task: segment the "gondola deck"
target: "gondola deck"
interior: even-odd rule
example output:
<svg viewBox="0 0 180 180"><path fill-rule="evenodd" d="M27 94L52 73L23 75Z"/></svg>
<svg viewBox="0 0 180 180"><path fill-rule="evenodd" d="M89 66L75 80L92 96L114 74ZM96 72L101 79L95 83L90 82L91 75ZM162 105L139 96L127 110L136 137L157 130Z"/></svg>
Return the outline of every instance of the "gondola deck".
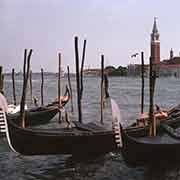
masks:
<svg viewBox="0 0 180 180"><path fill-rule="evenodd" d="M55 129L46 129L26 128L22 128L9 119L6 120L7 131L6 133L10 140L10 146L17 152L24 155L35 155L58 154L70 154L74 156L84 156L82 155L88 156L101 154L109 152L117 149L117 147L114 139L114 135L111 130L103 130L105 129L99 130L78 130L77 128L67 129L61 129L63 128Z"/></svg>

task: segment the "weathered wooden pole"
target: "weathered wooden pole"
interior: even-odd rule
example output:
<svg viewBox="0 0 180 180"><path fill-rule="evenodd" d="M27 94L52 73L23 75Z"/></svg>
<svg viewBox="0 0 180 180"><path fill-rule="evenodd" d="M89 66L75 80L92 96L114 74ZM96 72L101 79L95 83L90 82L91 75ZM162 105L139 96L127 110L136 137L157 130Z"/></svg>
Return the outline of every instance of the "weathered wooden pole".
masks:
<svg viewBox="0 0 180 180"><path fill-rule="evenodd" d="M110 97L108 89L109 89L109 84L107 72L106 75L104 72L104 88L105 98L109 98Z"/></svg>
<svg viewBox="0 0 180 180"><path fill-rule="evenodd" d="M71 104L71 112L73 112L73 96L71 83L70 74L69 66L67 66L68 77L68 81L70 92L70 94L71 98L70 96Z"/></svg>
<svg viewBox="0 0 180 180"><path fill-rule="evenodd" d="M81 67L80 78L81 82L80 85L81 83L80 88L80 100L82 101L83 91L83 72L85 57L86 44L86 40L84 40L83 51L82 58ZM82 106L82 102L81 103Z"/></svg>
<svg viewBox="0 0 180 180"><path fill-rule="evenodd" d="M141 113L145 112L144 111L144 52L141 52L141 77L142 81L141 94Z"/></svg>
<svg viewBox="0 0 180 180"><path fill-rule="evenodd" d="M3 89L4 83L4 77L3 72L3 68L4 67L0 66L0 91L3 95L4 93Z"/></svg>
<svg viewBox="0 0 180 180"><path fill-rule="evenodd" d="M24 111L26 96L27 84L29 76L30 64L30 60L32 53L32 48L30 51L27 58L27 49L25 49L24 54L24 59L23 74L23 88L21 100L20 113L21 124L24 129L26 125L25 118L25 109ZM26 69L26 62L27 64L27 72Z"/></svg>
<svg viewBox="0 0 180 180"><path fill-rule="evenodd" d="M58 68L58 95L59 109L61 106L61 53L58 54L59 59ZM61 123L61 111L59 111L59 123Z"/></svg>
<svg viewBox="0 0 180 180"><path fill-rule="evenodd" d="M15 71L13 67L12 72L12 78L13 92L13 98L14 104L16 107L16 96L15 83Z"/></svg>
<svg viewBox="0 0 180 180"><path fill-rule="evenodd" d="M156 136L156 120L154 114L154 96L155 80L155 76L154 76L155 74L153 68L153 64L151 56L150 59L150 64L149 79L150 77L149 82L149 92L150 96L149 101L150 105L149 103L149 127L150 125L149 134L151 136Z"/></svg>
<svg viewBox="0 0 180 180"><path fill-rule="evenodd" d="M30 70L29 81L30 88L30 92L31 104L33 104L32 90L32 70Z"/></svg>
<svg viewBox="0 0 180 180"><path fill-rule="evenodd" d="M156 68L156 64L152 64L152 74L153 78L152 79L153 93L153 97L154 97L155 89L156 75L156 71L157 69ZM156 119L154 115L152 126L153 128L153 136L156 136L157 129L156 125L157 127Z"/></svg>
<svg viewBox="0 0 180 180"><path fill-rule="evenodd" d="M1 84L2 90L2 94L4 94L4 74L2 74L2 79Z"/></svg>
<svg viewBox="0 0 180 180"><path fill-rule="evenodd" d="M75 54L76 70L76 74L77 90L77 96L78 112L78 118L80 123L82 123L82 114L81 107L80 92L80 84L79 69L79 59L78 44L78 37L75 37L75 42L74 40L75 44Z"/></svg>
<svg viewBox="0 0 180 180"><path fill-rule="evenodd" d="M100 121L102 125L103 123L103 113L104 103L103 105L104 101L104 55L101 55L101 101L100 105L101 109L101 120Z"/></svg>
<svg viewBox="0 0 180 180"><path fill-rule="evenodd" d="M26 70L27 56L27 49L25 49L24 53L24 57L23 72L23 86L21 99L20 106L20 113L21 125L24 129L25 127L25 113L24 109L25 103L26 89L25 83L26 79Z"/></svg>
<svg viewBox="0 0 180 180"><path fill-rule="evenodd" d="M43 94L44 88L44 77L43 68L41 68L41 106L45 105L44 104L44 92Z"/></svg>

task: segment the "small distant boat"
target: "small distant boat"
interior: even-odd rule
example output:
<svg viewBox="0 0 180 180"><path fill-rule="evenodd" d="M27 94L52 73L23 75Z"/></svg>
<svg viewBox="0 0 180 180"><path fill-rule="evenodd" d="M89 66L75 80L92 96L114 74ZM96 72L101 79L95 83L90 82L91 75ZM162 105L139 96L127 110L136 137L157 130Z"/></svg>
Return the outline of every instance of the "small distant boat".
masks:
<svg viewBox="0 0 180 180"><path fill-rule="evenodd" d="M107 130L101 127L96 125L93 123L85 125L77 122L76 127L68 129L69 128L48 129L26 128L21 127L15 123L10 118L6 119L5 113L1 110L1 124L0 126L6 133L9 145L13 151L17 152L24 155L30 155L63 154L69 154L80 157L86 156L93 156L109 152L117 149L117 145L115 141L114 135L111 130Z"/></svg>
<svg viewBox="0 0 180 180"><path fill-rule="evenodd" d="M145 134L132 133L132 132L122 128L121 121L120 123L121 129L120 127L121 141L121 151L124 159L128 164L133 165L145 165L150 164L167 162L180 161L180 154L179 156L180 148L180 131L176 130L169 125L164 121L165 122L160 123L160 125L161 131L158 130L158 134L156 136L150 137L149 135ZM115 111L114 109L118 109L117 105L114 100L114 102L112 102L112 109L114 116L118 118L121 115Z"/></svg>

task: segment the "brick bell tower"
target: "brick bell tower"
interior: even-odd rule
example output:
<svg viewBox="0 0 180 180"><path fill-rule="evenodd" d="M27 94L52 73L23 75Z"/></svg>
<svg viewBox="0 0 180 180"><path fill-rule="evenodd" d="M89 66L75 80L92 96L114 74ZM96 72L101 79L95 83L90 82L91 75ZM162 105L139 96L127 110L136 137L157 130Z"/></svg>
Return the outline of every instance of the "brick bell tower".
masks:
<svg viewBox="0 0 180 180"><path fill-rule="evenodd" d="M157 30L156 16L154 19L153 30L152 28L151 39L151 57L153 61L153 64L159 65L160 63L160 43L158 29Z"/></svg>

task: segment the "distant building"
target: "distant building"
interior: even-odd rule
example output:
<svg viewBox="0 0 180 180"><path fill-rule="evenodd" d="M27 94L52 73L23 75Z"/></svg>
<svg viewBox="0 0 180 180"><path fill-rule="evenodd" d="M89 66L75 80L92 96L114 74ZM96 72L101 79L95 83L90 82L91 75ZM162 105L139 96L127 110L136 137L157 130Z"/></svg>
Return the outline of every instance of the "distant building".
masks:
<svg viewBox="0 0 180 180"><path fill-rule="evenodd" d="M153 31L152 29L151 38L151 42L150 57L152 58L153 64L159 65L160 63L160 41L159 37L160 37L157 26L156 19L157 18L154 18Z"/></svg>
<svg viewBox="0 0 180 180"><path fill-rule="evenodd" d="M150 55L153 61L153 64L156 64L157 71L159 71L160 59L160 42L159 37L160 37L157 26L156 18L154 18L154 22L152 31L151 36L151 40L150 45L151 43L150 50ZM141 64L131 64L129 65L128 66L128 75L131 76L140 76L141 74ZM145 65L145 75L149 74L148 73L149 65Z"/></svg>
<svg viewBox="0 0 180 180"><path fill-rule="evenodd" d="M141 64L129 64L127 68L128 76L141 76ZM144 65L144 76L147 76L148 74L149 65L145 64L147 65Z"/></svg>
<svg viewBox="0 0 180 180"><path fill-rule="evenodd" d="M151 58L152 58L154 62L152 63L156 64L159 76L171 76L180 77L180 57L174 57L174 54L172 49L171 47L169 59L164 60L160 61L160 44L159 35L156 22L156 18L154 21L153 30L151 36Z"/></svg>
<svg viewBox="0 0 180 180"><path fill-rule="evenodd" d="M173 50L171 48L170 54L170 58L168 59L164 59L166 60L161 61L161 64L159 72L160 76L169 76L180 77L180 56L175 56L174 58L173 54Z"/></svg>
<svg viewBox="0 0 180 180"><path fill-rule="evenodd" d="M174 53L171 47L169 58L164 60L160 61L160 35L158 31L157 25L156 18L154 18L154 22L152 31L151 36L151 40L150 45L151 43L150 50L150 56L152 59L154 65L156 65L156 68L158 76L171 76L180 77L180 56L178 56L174 57ZM128 65L128 75L140 75L141 71L141 64L132 64ZM148 73L149 65L145 65L145 70L146 74Z"/></svg>
<svg viewBox="0 0 180 180"><path fill-rule="evenodd" d="M91 68L91 70L89 67L88 69L84 69L83 71L83 75L86 76L92 76L90 77L95 76L100 76L101 73L101 69L93 68L95 69Z"/></svg>
<svg viewBox="0 0 180 180"><path fill-rule="evenodd" d="M122 75L123 73L122 71L124 70L125 71L123 68L127 69L124 67L119 66L116 70L116 68L112 66L108 66L104 68L104 74L106 74L110 76L114 76L115 74L115 76ZM94 68L89 69L91 68L87 69L84 69L83 71L83 75L86 76L92 76L90 77L95 76L100 76L101 74L101 69L96 68L92 69Z"/></svg>

